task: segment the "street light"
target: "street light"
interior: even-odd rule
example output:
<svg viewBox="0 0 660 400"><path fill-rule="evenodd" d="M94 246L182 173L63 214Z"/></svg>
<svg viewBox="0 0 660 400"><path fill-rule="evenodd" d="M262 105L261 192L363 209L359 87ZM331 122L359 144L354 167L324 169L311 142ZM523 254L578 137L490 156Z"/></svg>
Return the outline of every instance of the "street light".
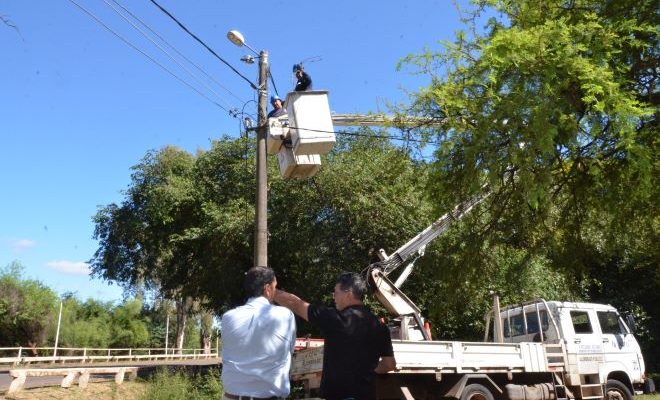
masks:
<svg viewBox="0 0 660 400"><path fill-rule="evenodd" d="M243 36L238 30L232 30L227 33L227 37L231 42L240 47L246 47L259 57L258 91L258 108L256 160L256 178L255 225L254 266L267 266L267 164L266 141L267 111L267 89L268 67L268 53L264 50L258 53L253 49L247 45Z"/></svg>
<svg viewBox="0 0 660 400"><path fill-rule="evenodd" d="M232 30L227 33L227 38L238 47L242 47L244 46L251 50L255 55L259 55L259 53L249 46L245 41L244 37L239 31L235 30Z"/></svg>

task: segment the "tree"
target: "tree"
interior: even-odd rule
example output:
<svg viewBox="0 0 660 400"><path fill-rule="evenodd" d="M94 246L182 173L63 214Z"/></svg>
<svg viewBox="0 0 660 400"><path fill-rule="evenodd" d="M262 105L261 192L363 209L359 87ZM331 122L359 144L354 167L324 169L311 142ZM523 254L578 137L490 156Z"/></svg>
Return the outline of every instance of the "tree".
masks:
<svg viewBox="0 0 660 400"><path fill-rule="evenodd" d="M110 347L114 337L112 315L112 304L108 302L103 302L91 299L82 302L76 298L74 294L65 294L63 299L62 316L60 334L60 347L87 347L106 348ZM55 333L53 329L53 338Z"/></svg>
<svg viewBox="0 0 660 400"><path fill-rule="evenodd" d="M362 271L371 263L378 260L377 252L381 247L392 251L403 244L404 238L412 237L433 220L432 208L424 195L426 180L426 165L413 159L407 151L375 136L378 132L362 129L357 137L340 137L335 148L323 161L322 168L314 178L307 180L291 180L271 179L269 206L271 210L269 217L269 262L277 272L279 285L309 300L329 300L333 282L341 271Z"/></svg>
<svg viewBox="0 0 660 400"><path fill-rule="evenodd" d="M124 301L121 305L114 307L111 314L112 328L112 336L111 347L127 348L144 347L149 343L148 326L149 321L142 316L142 301L138 299Z"/></svg>
<svg viewBox="0 0 660 400"><path fill-rule="evenodd" d="M95 235L100 246L91 262L94 275L118 282L128 288L142 284L159 289L166 297L180 299L190 296L219 312L243 301L242 274L252 265L252 234L254 190L253 147L244 139L225 139L213 143L211 150L193 156L169 146L158 152L150 152L134 169L131 184L121 205L111 204L100 209L95 218ZM397 240L401 232L412 233L429 220L418 216L431 208L422 205L420 193L424 183L423 167L410 159L406 153L389 145L381 139L345 140L328 159L328 163L318 178L310 181L286 181L279 179L275 160L270 158L270 201L271 263L285 282L307 290L304 277L321 270L330 276L342 269L363 269L374 257L373 250Z"/></svg>
<svg viewBox="0 0 660 400"><path fill-rule="evenodd" d="M483 254L499 249L522 251L552 271L565 273L572 293L599 300L619 298L626 309L642 306L651 319L660 319L657 306L648 307L648 296L660 289L657 279L631 290L603 293L602 289L610 287L609 272L632 278L642 270L649 276L658 276L657 232L658 198L657 171L658 44L657 27L660 20L655 1L591 0L532 2L524 0L481 0L468 22L469 32L459 32L454 43L446 43L442 51L409 56L402 65L415 65L419 72L431 76L430 86L414 94L408 112L445 121L442 130L420 129L418 133L441 140L432 167L430 192L441 210L474 193L483 182L489 182L497 191L480 216L474 216L463 246L457 254L463 266L476 272L488 269ZM497 16L490 19L483 34L476 28L479 12L495 11Z"/></svg>
<svg viewBox="0 0 660 400"><path fill-rule="evenodd" d="M412 109L420 114L446 118L446 127L437 134L443 143L436 153L434 192L444 208L471 192L485 179L498 184L506 170L514 170L518 178L503 185L501 203L492 202L494 217L506 211L511 226L528 234L541 233L540 239L557 241L571 259L580 259L585 242L596 240L612 241L620 234L631 234L631 222L635 222L634 235L653 233L647 211L656 209L653 160L657 150L654 107L658 100L654 88L657 59L656 13L653 2L551 1L534 8L526 1L493 1L482 2L496 8L505 17L490 20L488 34L471 38L464 33L443 52L408 58L433 77L431 86L414 95ZM547 235L541 234L550 218L559 225ZM601 237L589 238L591 226L598 229Z"/></svg>
<svg viewBox="0 0 660 400"><path fill-rule="evenodd" d="M139 176L150 176L149 185L142 185L142 178L134 182L127 192L131 194L120 207L113 205L103 208L122 218L97 218L97 229L102 239L92 267L101 276L140 281L131 277L141 274L165 288L178 288L176 293L187 294L218 313L244 301L242 286L244 273L252 264L252 229L254 206L253 148L243 139L224 139L214 143L209 151L196 153L192 167L173 169L166 153L174 152L171 148L149 155L149 162L138 165ZM328 301L332 283L340 271L362 271L378 258L375 252L382 247L392 252L438 217L430 199L424 195L428 180L428 165L412 157L409 150L397 147L364 128L354 137L340 137L335 149L324 159L321 171L311 180L280 180L274 158L269 165L269 263L277 273L279 285L312 301ZM466 268L452 256L434 249L459 250L464 238L473 232L476 219L459 226L449 242L440 241L429 248L418 277L408 284L426 313L441 317L446 304L437 300L439 287L446 292L441 298L453 299L464 287L451 285L453 274L437 272L444 268L467 280L478 276L478 269ZM520 251L512 268L525 276L510 284L511 292L503 291L503 295L517 296L513 290L530 285L529 293L549 293L551 285L526 282L542 274L539 270L548 263L542 256ZM469 304L481 320L488 289L479 290L475 282L462 305ZM163 208L156 222L150 212L160 203L170 204L153 193L177 193L177 198L186 198L185 206ZM463 332L475 327L453 304L454 322L442 332ZM136 256L126 257L129 261L136 259L140 263L107 263L109 255L120 253L134 248ZM171 182L193 181L182 193L172 188ZM488 260L489 269L493 269L505 255L498 258L480 256ZM158 220L186 221L180 224L157 225ZM160 258L146 252L162 252L167 248L168 255ZM306 333L311 327L306 324L300 326L299 334ZM173 262L170 253L186 260ZM112 239L112 232L121 232L117 240ZM500 275L494 275L493 282L503 281ZM485 246L478 251L488 254L489 247ZM184 154L174 158L189 159ZM140 229L123 229L137 225ZM138 268L149 270L144 275ZM143 171L157 171L155 175Z"/></svg>
<svg viewBox="0 0 660 400"><path fill-rule="evenodd" d="M32 352L36 354L35 347L42 346L46 341L49 326L53 323L58 303L57 295L50 289L37 280L24 279L22 275L23 266L17 261L11 263L5 268L0 270L0 346L21 346L33 348Z"/></svg>

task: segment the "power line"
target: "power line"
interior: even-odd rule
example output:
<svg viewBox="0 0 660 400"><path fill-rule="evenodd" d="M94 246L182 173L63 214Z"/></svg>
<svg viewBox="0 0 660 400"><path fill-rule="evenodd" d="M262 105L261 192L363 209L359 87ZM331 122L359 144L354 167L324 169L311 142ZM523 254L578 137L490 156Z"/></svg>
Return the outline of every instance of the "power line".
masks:
<svg viewBox="0 0 660 400"><path fill-rule="evenodd" d="M208 73L204 69L188 58L183 54L175 47L171 44L163 37L159 34L147 24L116 0L111 0L121 8L129 15L136 20L143 26L175 52L181 57L196 68L203 74L212 81L242 103L245 101L240 98L231 91L226 87L216 80Z"/></svg>
<svg viewBox="0 0 660 400"><path fill-rule="evenodd" d="M129 46L143 55L166 72L179 81L193 90L201 96L225 111L229 113L229 110L210 98L202 92L175 74L166 67L131 43L104 23L95 15L74 0L68 0L92 18L98 23Z"/></svg>
<svg viewBox="0 0 660 400"><path fill-rule="evenodd" d="M232 108L230 104L222 99L222 98L214 89L204 82L194 74L184 65L172 56L169 52L156 42L148 35L134 23L124 15L114 6L107 0L102 0L110 7L121 17L131 25L135 29L147 39L157 47L171 59L181 67L190 76L199 83L203 85L214 94L230 108ZM113 0L114 4L117 1Z"/></svg>
<svg viewBox="0 0 660 400"><path fill-rule="evenodd" d="M149 0L156 6L164 13L177 23L181 28L203 46L212 54L231 69L234 72L250 84L253 89L258 90L257 86L253 82L243 75L235 68L225 60L221 57L200 39L183 25L180 21L164 8L160 5L154 0Z"/></svg>
<svg viewBox="0 0 660 400"><path fill-rule="evenodd" d="M270 74L270 69L269 67L268 74L269 76L275 92L278 97L279 97L279 94L276 87L274 79L271 73Z"/></svg>

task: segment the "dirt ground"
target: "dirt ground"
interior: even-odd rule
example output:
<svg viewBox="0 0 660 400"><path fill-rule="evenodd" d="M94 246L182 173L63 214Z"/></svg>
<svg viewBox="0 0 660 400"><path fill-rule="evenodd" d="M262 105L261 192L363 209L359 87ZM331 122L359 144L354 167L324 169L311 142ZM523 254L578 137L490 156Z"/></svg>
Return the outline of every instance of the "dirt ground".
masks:
<svg viewBox="0 0 660 400"><path fill-rule="evenodd" d="M100 400L137 400L146 390L147 384L138 382L125 382L121 385L117 385L113 382L103 382L91 383L91 381L85 389L80 389L76 384L70 388L52 387L29 389L23 390L11 396L0 394L0 400L85 400L89 399Z"/></svg>

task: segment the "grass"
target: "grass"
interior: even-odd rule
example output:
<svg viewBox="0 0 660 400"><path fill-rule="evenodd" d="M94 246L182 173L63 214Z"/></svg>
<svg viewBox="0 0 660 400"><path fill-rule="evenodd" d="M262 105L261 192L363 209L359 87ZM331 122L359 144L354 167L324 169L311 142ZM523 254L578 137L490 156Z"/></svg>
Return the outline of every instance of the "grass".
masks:
<svg viewBox="0 0 660 400"><path fill-rule="evenodd" d="M7 400L84 400L90 399L99 400L138 400L142 398L147 387L146 383L140 382L125 382L121 385L117 385L113 382L90 382L85 390L75 386L70 388L52 387L48 387L29 389L23 390L11 396L6 397ZM6 399L1 394L0 399Z"/></svg>
<svg viewBox="0 0 660 400"><path fill-rule="evenodd" d="M102 400L217 400L222 398L223 390L219 370L211 369L207 374L191 377L181 372L170 372L162 368L147 381L139 380L125 382L121 385L117 385L113 382L90 382L84 390L75 385L70 388L52 387L47 387L22 390L16 394L6 397L0 396L0 400L85 400L89 399Z"/></svg>
<svg viewBox="0 0 660 400"><path fill-rule="evenodd" d="M191 377L180 372L172 373L166 370L161 370L153 376L147 389L144 395L140 400L216 400L222 398L223 390L218 369L211 369L207 374Z"/></svg>

